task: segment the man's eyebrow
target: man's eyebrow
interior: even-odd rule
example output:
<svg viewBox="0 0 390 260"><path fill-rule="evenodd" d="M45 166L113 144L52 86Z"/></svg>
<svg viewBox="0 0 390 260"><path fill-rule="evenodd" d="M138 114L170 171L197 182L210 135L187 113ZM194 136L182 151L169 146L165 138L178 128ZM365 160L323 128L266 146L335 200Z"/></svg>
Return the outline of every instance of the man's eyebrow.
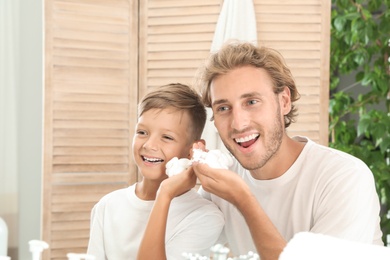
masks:
<svg viewBox="0 0 390 260"><path fill-rule="evenodd" d="M216 105L222 104L228 102L228 100L226 99L221 99L214 101L211 105L212 107Z"/></svg>
<svg viewBox="0 0 390 260"><path fill-rule="evenodd" d="M261 95L259 92L251 92L249 93L245 93L240 96L240 99L250 98L262 96ZM226 99L218 99L220 100L216 100L212 103L212 107L216 105L223 104L223 103L227 103L229 101Z"/></svg>
<svg viewBox="0 0 390 260"><path fill-rule="evenodd" d="M258 92L251 92L249 93L245 93L240 96L241 99L246 98L257 97L262 95Z"/></svg>

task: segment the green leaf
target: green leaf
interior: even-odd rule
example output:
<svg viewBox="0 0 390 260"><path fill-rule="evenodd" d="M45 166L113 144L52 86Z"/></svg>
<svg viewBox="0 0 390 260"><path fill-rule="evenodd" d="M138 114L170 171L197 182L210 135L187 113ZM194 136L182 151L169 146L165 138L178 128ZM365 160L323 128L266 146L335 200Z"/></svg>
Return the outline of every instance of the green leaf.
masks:
<svg viewBox="0 0 390 260"><path fill-rule="evenodd" d="M385 154L386 152L390 152L389 150L390 148L390 137L386 137L388 138L383 138L379 144L379 145L381 152L381 153Z"/></svg>
<svg viewBox="0 0 390 260"><path fill-rule="evenodd" d="M369 126L371 121L370 120L369 118L361 118L358 124L358 129L357 133L359 136L365 134Z"/></svg>
<svg viewBox="0 0 390 260"><path fill-rule="evenodd" d="M372 15L370 11L366 9L362 9L362 13L366 20L368 20L372 18Z"/></svg>
<svg viewBox="0 0 390 260"><path fill-rule="evenodd" d="M359 71L356 75L355 78L357 82L363 81L362 80L364 77L364 72L363 71Z"/></svg>
<svg viewBox="0 0 390 260"><path fill-rule="evenodd" d="M356 52L354 57L354 61L359 65L362 65L365 61L365 57L364 53L360 52Z"/></svg>
<svg viewBox="0 0 390 260"><path fill-rule="evenodd" d="M372 81L372 73L365 73L361 83L362 83L363 86L365 86L369 85Z"/></svg>
<svg viewBox="0 0 390 260"><path fill-rule="evenodd" d="M340 16L341 17L337 17L334 21L334 26L336 30L342 32L344 30L344 26L346 22L346 19L344 17Z"/></svg>
<svg viewBox="0 0 390 260"><path fill-rule="evenodd" d="M390 80L388 56L390 52L388 41L390 37L390 0L332 0L331 23L330 91L331 95L329 103L329 123L330 141L329 146L345 151L363 160L369 167L374 174L376 186L383 208L390 209L390 168L386 159L390 153L390 99L386 99L390 90ZM342 80L344 76L355 74L355 80L364 86L363 92L359 88L355 88L349 93L340 92L337 88L343 89ZM390 232L390 221L385 214L381 214L381 226L385 238ZM358 98L356 103L354 97Z"/></svg>

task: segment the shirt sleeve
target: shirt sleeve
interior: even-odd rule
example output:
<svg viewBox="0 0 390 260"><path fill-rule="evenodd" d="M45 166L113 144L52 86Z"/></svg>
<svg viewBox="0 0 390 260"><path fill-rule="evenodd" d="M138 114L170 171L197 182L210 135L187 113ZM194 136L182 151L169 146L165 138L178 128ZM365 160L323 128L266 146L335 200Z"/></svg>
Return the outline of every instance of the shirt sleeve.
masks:
<svg viewBox="0 0 390 260"><path fill-rule="evenodd" d="M198 215L194 218L190 216L186 217L186 225L176 232L174 236L166 242L166 255L168 260L183 259L183 253L199 254L203 256L209 256L211 247L216 244L223 228L224 224L224 219L222 213L215 207L210 207L208 208L204 208L204 214Z"/></svg>
<svg viewBox="0 0 390 260"><path fill-rule="evenodd" d="M202 187L201 185L198 190L198 193L204 198L211 201L211 197L210 193L205 191Z"/></svg>
<svg viewBox="0 0 390 260"><path fill-rule="evenodd" d="M91 212L90 235L90 237L88 245L87 254L93 255L98 260L102 260L106 259L104 245L103 230L103 226L102 221L103 215L102 204L101 206L98 202L93 208Z"/></svg>
<svg viewBox="0 0 390 260"><path fill-rule="evenodd" d="M378 196L376 192L374 179L370 170L363 164L354 167L348 166L342 166L338 169L331 169L334 173L322 186L316 197L317 202L314 207L313 212L313 225L311 231L315 233L320 233L354 241L369 243L373 243L376 239L380 219L379 214L380 208Z"/></svg>

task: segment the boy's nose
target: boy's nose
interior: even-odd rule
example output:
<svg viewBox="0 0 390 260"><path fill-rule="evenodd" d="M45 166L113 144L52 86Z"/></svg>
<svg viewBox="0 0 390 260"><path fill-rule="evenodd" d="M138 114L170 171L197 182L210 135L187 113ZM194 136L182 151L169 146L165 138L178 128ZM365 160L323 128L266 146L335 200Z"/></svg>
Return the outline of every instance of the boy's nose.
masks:
<svg viewBox="0 0 390 260"><path fill-rule="evenodd" d="M143 148L147 150L151 150L155 151L158 150L158 144L154 138L151 137L143 144Z"/></svg>

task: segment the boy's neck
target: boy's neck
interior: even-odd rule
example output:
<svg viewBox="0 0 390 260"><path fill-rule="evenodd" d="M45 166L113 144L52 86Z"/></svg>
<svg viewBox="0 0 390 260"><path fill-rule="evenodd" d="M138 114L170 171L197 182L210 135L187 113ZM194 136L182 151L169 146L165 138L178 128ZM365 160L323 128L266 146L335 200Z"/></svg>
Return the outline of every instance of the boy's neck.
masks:
<svg viewBox="0 0 390 260"><path fill-rule="evenodd" d="M142 180L136 184L135 193L138 198L142 200L155 200L157 191L160 185L160 183Z"/></svg>

